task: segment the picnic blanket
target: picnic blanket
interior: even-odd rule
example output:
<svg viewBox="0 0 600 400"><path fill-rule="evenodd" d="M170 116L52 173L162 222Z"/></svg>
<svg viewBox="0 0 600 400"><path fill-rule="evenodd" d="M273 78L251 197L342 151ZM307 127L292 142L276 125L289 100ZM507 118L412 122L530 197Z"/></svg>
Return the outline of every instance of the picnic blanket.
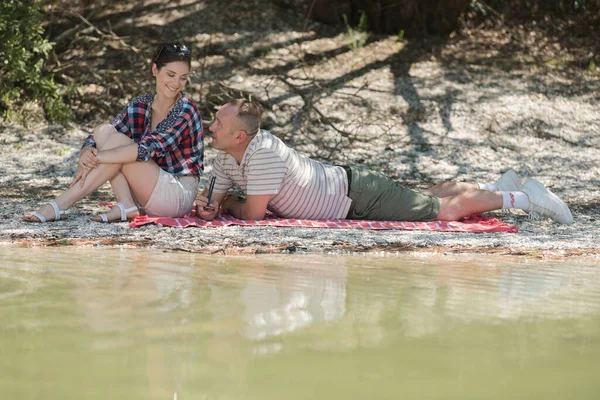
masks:
<svg viewBox="0 0 600 400"><path fill-rule="evenodd" d="M470 232L478 233L503 232L518 233L518 227L512 226L493 218L488 218L478 215L474 215L456 222L440 221L418 222L390 221L353 220L341 219L319 220L287 219L268 216L263 220L241 220L228 215L219 216L212 221L205 221L192 215L178 218L139 216L130 222L130 227L135 228L150 224L162 226L185 228L190 227L220 227L232 225L249 226L292 227L317 228L350 229L385 230L417 230L451 232Z"/></svg>

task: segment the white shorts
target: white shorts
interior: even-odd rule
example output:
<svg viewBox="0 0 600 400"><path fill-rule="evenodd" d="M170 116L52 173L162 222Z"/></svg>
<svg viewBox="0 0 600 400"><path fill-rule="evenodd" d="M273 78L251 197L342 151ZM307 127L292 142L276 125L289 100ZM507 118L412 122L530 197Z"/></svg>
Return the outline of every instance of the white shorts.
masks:
<svg viewBox="0 0 600 400"><path fill-rule="evenodd" d="M195 201L199 178L198 176L174 176L160 168L159 178L147 204L143 208L146 214L150 216L173 217L182 217L190 213L194 202Z"/></svg>

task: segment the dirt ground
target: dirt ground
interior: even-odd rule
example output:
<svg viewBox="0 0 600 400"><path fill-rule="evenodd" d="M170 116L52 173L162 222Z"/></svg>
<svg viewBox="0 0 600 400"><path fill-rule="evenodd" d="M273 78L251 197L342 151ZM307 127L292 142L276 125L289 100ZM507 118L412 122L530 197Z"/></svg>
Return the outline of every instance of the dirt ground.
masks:
<svg viewBox="0 0 600 400"><path fill-rule="evenodd" d="M472 30L465 28L448 39L402 39L397 36L370 36L364 45L354 48L344 27L325 26L307 19L308 2L297 0L269 2L184 1L165 4L158 1L93 10L90 18L65 35L67 17L57 9L53 28L60 59L56 80L80 84L73 100L76 120L67 127L45 124L34 108L21 123L0 123L0 243L7 246L70 245L137 246L220 254L280 252L386 252L415 251L520 254L533 257L600 257L598 232L600 211L600 74L588 66L589 53L596 51L586 38L568 40L536 25L495 25ZM21 223L21 216L66 188L75 172L79 148L89 129L117 114L131 97L154 89L148 72L154 45L162 41L182 41L193 46L194 72L188 92L198 104L208 125L216 107L232 96L246 95L259 100L265 109L263 126L305 154L325 162L366 164L389 174L412 187L424 188L446 180L493 182L508 168L514 168L524 179L534 176L567 202L576 220L572 226L561 226L548 220L529 221L523 213L489 215L519 227L518 234L477 234L424 232L232 227L203 229L179 229L150 226L131 230L126 223L102 224L89 222L88 217L105 210L98 202L113 201L108 185L73 207L71 219L46 225ZM216 154L206 139L206 173Z"/></svg>

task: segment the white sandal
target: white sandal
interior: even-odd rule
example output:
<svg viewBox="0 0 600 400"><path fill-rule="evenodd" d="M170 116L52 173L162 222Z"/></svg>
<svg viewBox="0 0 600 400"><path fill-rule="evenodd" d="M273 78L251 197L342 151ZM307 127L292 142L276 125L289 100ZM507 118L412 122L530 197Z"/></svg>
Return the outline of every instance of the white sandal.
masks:
<svg viewBox="0 0 600 400"><path fill-rule="evenodd" d="M28 212L24 215L31 215L37 217L40 221L36 221L24 219L24 221L29 222L39 223L43 223L61 220L63 215L70 215L70 209L64 210L60 210L56 202L54 201L49 201L47 204L51 205L54 211L55 215L54 220L48 220L42 215L36 211Z"/></svg>
<svg viewBox="0 0 600 400"><path fill-rule="evenodd" d="M114 205L116 206L120 209L121 215L121 221L123 222L128 221L127 214L127 213L132 212L138 210L138 207L134 205L134 206L131 207L126 209L123 205L122 203L118 202ZM104 223L113 222L116 220L110 221L108 219L107 214L99 214L100 217Z"/></svg>

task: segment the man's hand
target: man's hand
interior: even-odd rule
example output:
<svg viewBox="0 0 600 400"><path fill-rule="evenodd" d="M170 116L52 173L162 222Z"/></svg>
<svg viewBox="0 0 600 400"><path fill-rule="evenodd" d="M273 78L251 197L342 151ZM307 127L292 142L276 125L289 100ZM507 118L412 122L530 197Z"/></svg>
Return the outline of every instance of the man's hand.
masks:
<svg viewBox="0 0 600 400"><path fill-rule="evenodd" d="M209 221L214 219L218 213L219 209L219 204L213 199L211 199L210 206L207 202L208 198L201 194L198 194L196 198L196 215L200 218Z"/></svg>
<svg viewBox="0 0 600 400"><path fill-rule="evenodd" d="M197 193L195 204L196 204L196 214L198 217L208 221L212 220L218 215L220 206L226 194L225 193L219 194L215 193L214 192L209 206L207 203L207 199L208 189L206 189L201 192Z"/></svg>

